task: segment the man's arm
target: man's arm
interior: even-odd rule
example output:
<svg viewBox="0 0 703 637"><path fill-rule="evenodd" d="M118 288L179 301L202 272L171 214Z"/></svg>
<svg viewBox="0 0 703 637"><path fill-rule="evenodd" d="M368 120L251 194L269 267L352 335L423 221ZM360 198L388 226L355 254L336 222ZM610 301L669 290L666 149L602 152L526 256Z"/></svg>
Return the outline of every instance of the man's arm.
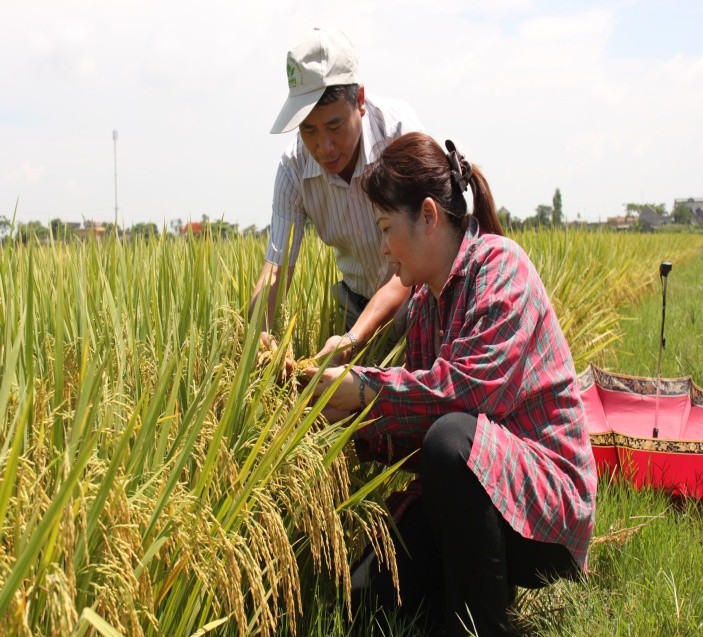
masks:
<svg viewBox="0 0 703 637"><path fill-rule="evenodd" d="M392 276L389 281L377 290L364 309L350 331L356 337L358 346L366 342L381 328L394 317L397 312L408 299L410 294L410 289L402 285L398 276ZM330 337L323 348L315 357L318 358L327 354L336 348L343 349L342 354L336 359L342 362L350 361L352 341L347 335Z"/></svg>
<svg viewBox="0 0 703 637"><path fill-rule="evenodd" d="M268 284L267 297L263 301L266 307L263 326L263 331L267 332L272 331L275 323L276 313L276 299L280 283L280 266L267 261L266 260L259 278L255 286L249 309L249 318L251 319L257 300L262 293L266 291L266 287ZM293 268L289 268L285 292L286 294L293 275Z"/></svg>

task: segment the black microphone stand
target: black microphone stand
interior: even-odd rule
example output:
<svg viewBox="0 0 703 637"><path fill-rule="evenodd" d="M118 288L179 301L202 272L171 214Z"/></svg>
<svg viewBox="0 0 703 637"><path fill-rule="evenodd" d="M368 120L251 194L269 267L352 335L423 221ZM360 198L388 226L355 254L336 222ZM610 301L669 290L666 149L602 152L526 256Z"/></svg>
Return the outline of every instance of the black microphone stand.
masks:
<svg viewBox="0 0 703 637"><path fill-rule="evenodd" d="M666 308L666 294L668 275L672 268L672 263L664 260L660 265L660 277L662 284L662 314L660 340L657 369L657 389L655 407L655 419L653 431L653 438L658 438L659 434L658 420L659 412L659 403L661 383L661 372L662 354L666 345L666 341L664 335L664 328Z"/></svg>

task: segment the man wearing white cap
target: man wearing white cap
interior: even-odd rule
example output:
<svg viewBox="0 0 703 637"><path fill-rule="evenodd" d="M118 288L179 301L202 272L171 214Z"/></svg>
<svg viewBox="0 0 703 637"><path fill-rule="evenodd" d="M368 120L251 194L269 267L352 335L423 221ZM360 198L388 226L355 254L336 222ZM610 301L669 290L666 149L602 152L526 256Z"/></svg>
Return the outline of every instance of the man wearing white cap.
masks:
<svg viewBox="0 0 703 637"><path fill-rule="evenodd" d="M316 28L304 36L287 54L288 97L270 133L283 133L298 128L296 137L281 158L275 181L270 239L263 269L254 291L251 309L268 282L267 314L269 327L273 324L277 291L282 278L289 285L302 240L306 220L312 223L323 241L334 248L336 261L344 279L336 286L340 309L346 313L347 334L330 337L320 355L338 347L343 348L342 360L346 360L381 327L396 316L409 297L409 292L391 272L380 251L380 232L375 222L372 205L360 187L360 178L366 165L373 162L384 146L397 136L421 128L416 115L402 102L366 98L364 86L360 84L356 52L346 35L340 31ZM280 272L292 224L293 230L288 276L284 278Z"/></svg>

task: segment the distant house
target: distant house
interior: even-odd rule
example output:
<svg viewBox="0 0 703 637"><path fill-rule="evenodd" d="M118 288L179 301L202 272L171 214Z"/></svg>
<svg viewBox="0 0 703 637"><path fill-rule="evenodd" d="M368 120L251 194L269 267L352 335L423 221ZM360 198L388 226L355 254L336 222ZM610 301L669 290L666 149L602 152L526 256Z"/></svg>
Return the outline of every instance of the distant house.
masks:
<svg viewBox="0 0 703 637"><path fill-rule="evenodd" d="M180 227L180 234L185 235L190 232L192 235L197 236L203 234L204 228L203 223L199 222L189 222Z"/></svg>
<svg viewBox="0 0 703 637"><path fill-rule="evenodd" d="M638 219L639 218L635 215L629 213L624 216L609 217L607 220L607 225L619 231L628 230L632 229L635 225Z"/></svg>
<svg viewBox="0 0 703 637"><path fill-rule="evenodd" d="M685 199L674 199L674 210L678 205L683 205L689 208L692 214L692 223L698 225L703 225L703 198L689 198Z"/></svg>
<svg viewBox="0 0 703 637"><path fill-rule="evenodd" d="M672 223L672 217L669 215L659 215L650 207L645 207L640 212L639 218L641 226L643 230L655 230L664 225Z"/></svg>
<svg viewBox="0 0 703 637"><path fill-rule="evenodd" d="M83 228L73 228L73 232L78 238L84 239L89 236L102 237L106 232L106 228L102 222L98 222L87 220L83 223Z"/></svg>

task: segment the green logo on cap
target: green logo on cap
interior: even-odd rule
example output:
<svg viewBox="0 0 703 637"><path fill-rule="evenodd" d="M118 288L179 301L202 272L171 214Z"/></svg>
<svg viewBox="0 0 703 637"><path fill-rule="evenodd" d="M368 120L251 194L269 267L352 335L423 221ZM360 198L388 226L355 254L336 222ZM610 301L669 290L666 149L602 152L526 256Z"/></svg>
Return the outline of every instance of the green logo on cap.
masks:
<svg viewBox="0 0 703 637"><path fill-rule="evenodd" d="M289 88L296 87L297 83L295 76L295 68L288 62L287 67L288 84Z"/></svg>

